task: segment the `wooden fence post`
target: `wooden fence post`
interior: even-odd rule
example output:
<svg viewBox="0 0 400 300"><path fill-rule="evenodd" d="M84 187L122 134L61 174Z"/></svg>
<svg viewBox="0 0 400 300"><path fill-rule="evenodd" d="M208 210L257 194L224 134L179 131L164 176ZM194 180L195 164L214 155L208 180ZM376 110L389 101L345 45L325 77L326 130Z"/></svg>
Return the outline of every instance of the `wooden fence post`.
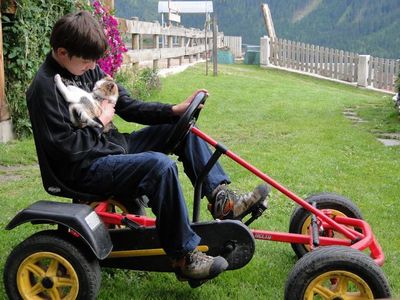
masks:
<svg viewBox="0 0 400 300"><path fill-rule="evenodd" d="M155 49L159 49L159 35L153 35L153 48ZM153 71L159 70L158 69L158 64L159 60L158 59L154 59L153 62Z"/></svg>
<svg viewBox="0 0 400 300"><path fill-rule="evenodd" d="M3 53L3 49L2 28L2 24L0 21L0 121L4 121L9 119L9 115L5 98L5 87L4 68ZM1 11L0 13L0 19L1 17Z"/></svg>
<svg viewBox="0 0 400 300"><path fill-rule="evenodd" d="M168 48L173 48L173 36L168 36L167 39L168 44ZM172 58L167 58L167 68L170 68L172 65Z"/></svg>
<svg viewBox="0 0 400 300"><path fill-rule="evenodd" d="M185 49L185 37L180 37L180 38L179 42L180 48ZM182 65L184 63L184 59L185 59L184 55L183 55L179 57L179 65Z"/></svg>
<svg viewBox="0 0 400 300"><path fill-rule="evenodd" d="M114 5L114 0L103 0L105 6L106 6L112 10L113 10L115 6Z"/></svg>
<svg viewBox="0 0 400 300"><path fill-rule="evenodd" d="M135 50L140 50L140 34L132 34L132 49Z"/></svg>
<svg viewBox="0 0 400 300"><path fill-rule="evenodd" d="M0 10L0 143L5 143L15 138L13 131L9 112L7 102L6 104L5 85L4 62L3 57L3 46L2 29L1 14Z"/></svg>
<svg viewBox="0 0 400 300"><path fill-rule="evenodd" d="M193 56L194 55L190 54L191 53L191 49L193 46L193 39L194 38L190 37L188 39L187 47L189 47L190 51L189 49L189 56L188 54L189 59L189 63L192 63L193 61Z"/></svg>

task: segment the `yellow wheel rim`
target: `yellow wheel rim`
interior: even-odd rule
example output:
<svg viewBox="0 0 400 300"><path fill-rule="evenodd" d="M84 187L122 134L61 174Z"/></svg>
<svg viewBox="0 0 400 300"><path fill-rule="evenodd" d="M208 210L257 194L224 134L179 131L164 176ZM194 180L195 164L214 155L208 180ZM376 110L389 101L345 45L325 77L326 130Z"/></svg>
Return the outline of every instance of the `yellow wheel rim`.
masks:
<svg viewBox="0 0 400 300"><path fill-rule="evenodd" d="M302 227L301 230L301 234L305 235L309 234L309 229L311 225L311 216L308 216L304 222ZM347 217L347 215L346 215L340 211L331 209L330 211L332 217L340 216L343 217ZM342 234L336 231L332 231L332 233L329 237L341 238L345 238L346 237ZM310 246L306 244L304 245L308 252L309 250L310 252Z"/></svg>
<svg viewBox="0 0 400 300"><path fill-rule="evenodd" d="M366 299L374 299L373 293L367 283L357 275L353 273L345 271L332 271L330 272L324 273L315 278L308 286L304 295L304 300L316 300L320 299L335 300L343 300Z"/></svg>
<svg viewBox="0 0 400 300"><path fill-rule="evenodd" d="M60 255L50 252L38 252L27 257L20 265L17 272L17 287L23 299L28 300L37 300L41 299L58 300L72 300L77 298L79 287L79 280L76 272L70 263Z"/></svg>

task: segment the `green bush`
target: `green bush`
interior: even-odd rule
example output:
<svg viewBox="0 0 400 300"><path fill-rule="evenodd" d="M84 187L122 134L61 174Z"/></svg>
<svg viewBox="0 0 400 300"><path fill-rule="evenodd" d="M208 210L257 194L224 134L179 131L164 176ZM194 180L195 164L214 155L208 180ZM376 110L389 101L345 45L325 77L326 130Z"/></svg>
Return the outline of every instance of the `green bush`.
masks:
<svg viewBox="0 0 400 300"><path fill-rule="evenodd" d="M63 15L74 10L77 1L73 0L19 0L17 3L17 11L15 15L2 15L3 39L4 61L6 81L5 87L7 99L15 130L18 137L28 136L31 132L31 128L26 106L25 93L34 75L48 52L50 51L49 38L53 24Z"/></svg>
<svg viewBox="0 0 400 300"><path fill-rule="evenodd" d="M131 67L132 68L123 68L116 74L115 79L123 86L128 90L133 98L144 99L149 97L153 91L161 89L161 83L156 71L155 71L150 68L139 70L135 68Z"/></svg>
<svg viewBox="0 0 400 300"><path fill-rule="evenodd" d="M399 73L396 80L396 90L399 94L400 92L400 71Z"/></svg>

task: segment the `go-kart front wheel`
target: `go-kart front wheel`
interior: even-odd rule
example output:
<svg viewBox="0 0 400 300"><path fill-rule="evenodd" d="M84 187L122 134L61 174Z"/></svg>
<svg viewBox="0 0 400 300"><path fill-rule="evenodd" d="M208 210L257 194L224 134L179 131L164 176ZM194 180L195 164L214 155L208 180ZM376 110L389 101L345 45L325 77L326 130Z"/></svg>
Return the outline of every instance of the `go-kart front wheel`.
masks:
<svg viewBox="0 0 400 300"><path fill-rule="evenodd" d="M305 199L309 204L315 202L318 209L329 209L332 217L340 216L361 219L363 219L360 209L350 200L340 195L332 193L319 193L311 196ZM309 234L309 228L311 224L311 213L302 207L297 207L293 212L290 219L289 232L293 233L306 235ZM310 251L310 245L292 243L291 245L298 258L301 258L302 256ZM342 234L333 230L320 230L320 235L328 237L343 238Z"/></svg>
<svg viewBox="0 0 400 300"><path fill-rule="evenodd" d="M319 248L305 255L298 261L289 275L285 289L285 300L340 299L364 299L391 298L390 289L386 277L378 265L367 255L357 250L348 247L340 246L328 246Z"/></svg>
<svg viewBox="0 0 400 300"><path fill-rule="evenodd" d="M94 255L88 254L91 251L78 246L67 233L61 231L49 230L37 233L28 238L17 246L11 253L6 262L4 269L4 282L7 294L10 300L25 299L33 299L37 300L44 299L72 299L95 299L98 293L100 287L101 277L99 264Z"/></svg>

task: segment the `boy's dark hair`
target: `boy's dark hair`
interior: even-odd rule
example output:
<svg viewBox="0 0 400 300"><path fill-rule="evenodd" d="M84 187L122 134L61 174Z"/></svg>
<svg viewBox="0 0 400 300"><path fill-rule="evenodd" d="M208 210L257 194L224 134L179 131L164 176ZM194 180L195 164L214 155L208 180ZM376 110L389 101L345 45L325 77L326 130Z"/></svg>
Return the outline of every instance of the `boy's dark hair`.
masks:
<svg viewBox="0 0 400 300"><path fill-rule="evenodd" d="M108 42L103 29L97 21L93 18L89 12L85 11L80 11L78 12L68 14L60 18L56 23L53 28L50 39L50 44L53 50L56 50L61 47L66 49L70 57L74 56L86 59L96 60L102 57L107 49Z"/></svg>

